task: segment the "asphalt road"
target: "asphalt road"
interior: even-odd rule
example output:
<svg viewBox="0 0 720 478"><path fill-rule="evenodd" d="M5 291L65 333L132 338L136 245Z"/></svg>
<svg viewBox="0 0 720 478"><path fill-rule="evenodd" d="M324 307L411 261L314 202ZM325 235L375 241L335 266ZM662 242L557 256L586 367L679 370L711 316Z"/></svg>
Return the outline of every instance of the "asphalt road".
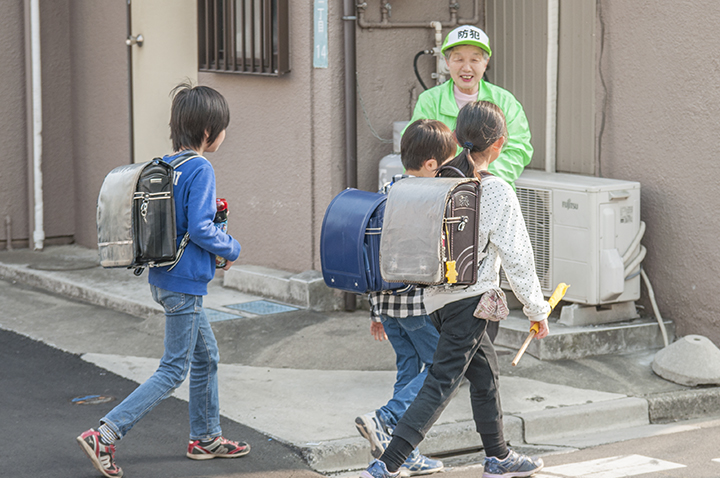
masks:
<svg viewBox="0 0 720 478"><path fill-rule="evenodd" d="M678 423L678 425L688 427L687 431L665 434L630 440L578 450L558 448L554 451L540 447L513 447L518 451L535 456L542 456L546 467L533 478L623 478L631 477L646 478L716 478L720 476L720 417ZM473 456L454 457L444 460L449 467L443 474L431 475L440 478L478 478L482 475L481 454ZM342 477L355 478L358 474L347 474Z"/></svg>
<svg viewBox="0 0 720 478"><path fill-rule="evenodd" d="M590 448L566 454L553 455L544 457L546 469L542 471L543 477L558 477L581 476L588 478L617 478L637 475L641 478L717 478L720 474L720 419L690 422L698 429L632 440Z"/></svg>
<svg viewBox="0 0 720 478"><path fill-rule="evenodd" d="M0 478L46 476L79 478L100 476L74 440L86 428L97 426L98 419L134 389L137 384L83 361L79 356L4 329L3 325L39 337L42 327L59 327L73 330L57 330L56 335L74 351L132 351L136 354L162 346L162 331L147 327L138 319L99 307L73 301L36 289L0 280L0 416L0 430L4 439L0 448ZM150 413L118 444L117 461L129 478L199 477L306 478L323 476L311 471L295 450L241 424L222 418L223 432L228 438L250 442L252 450L248 456L232 460L191 461L185 457L188 431L187 404L170 397ZM536 478L582 477L587 478L653 477L700 478L720 477L720 419L694 423L695 430L595 447L569 453L548 454L548 449L530 447L518 450L530 454L542 454L547 466ZM481 454L442 458L451 468L437 477L476 478L481 475ZM116 324L107 344L93 343L93 330L107 323ZM114 401L93 405L76 404L72 399L89 395L114 396ZM355 473L341 473L342 478L359 476Z"/></svg>
<svg viewBox="0 0 720 478"><path fill-rule="evenodd" d="M79 356L67 353L6 330L0 330L0 427L3 439L0 448L0 477L36 477L47 476L80 478L100 476L75 441L75 437L88 428L97 426L97 420L134 389L136 384L83 361ZM188 436L187 403L171 397L163 402L142 420L118 445L116 460L128 477L156 478L223 477L308 478L322 476L310 470L294 450L249 428L222 418L223 433L229 438L251 443L251 454L237 459L198 462L185 458ZM78 405L73 398L96 395L116 397L112 402L93 405ZM107 313L103 308L93 307L92 314ZM87 313L87 304L76 304Z"/></svg>

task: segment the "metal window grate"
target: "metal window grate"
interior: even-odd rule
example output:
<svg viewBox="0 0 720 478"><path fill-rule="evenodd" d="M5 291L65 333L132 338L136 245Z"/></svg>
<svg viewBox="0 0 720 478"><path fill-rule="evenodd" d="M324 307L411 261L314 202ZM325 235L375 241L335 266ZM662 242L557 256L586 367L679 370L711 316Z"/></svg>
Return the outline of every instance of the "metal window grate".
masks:
<svg viewBox="0 0 720 478"><path fill-rule="evenodd" d="M289 47L288 0L198 0L198 11L199 71L223 72L270 76L279 76L289 72Z"/></svg>
<svg viewBox="0 0 720 478"><path fill-rule="evenodd" d="M550 190L518 187L516 192L531 242L535 259L536 272L542 289L546 293L550 293L552 285L551 261L552 251L551 202L552 194ZM501 282L504 287L510 287L503 270L501 273Z"/></svg>

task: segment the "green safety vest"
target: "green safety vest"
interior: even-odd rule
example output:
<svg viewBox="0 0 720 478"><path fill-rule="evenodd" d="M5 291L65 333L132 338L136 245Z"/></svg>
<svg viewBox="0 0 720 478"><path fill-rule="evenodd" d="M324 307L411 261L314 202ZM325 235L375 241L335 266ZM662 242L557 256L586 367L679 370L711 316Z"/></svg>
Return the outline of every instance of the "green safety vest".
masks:
<svg viewBox="0 0 720 478"><path fill-rule="evenodd" d="M497 86L481 80L479 84L478 100L488 101L497 105L503 112L507 121L508 140L498 158L490 164L489 171L512 185L532 159L533 148L530 142L531 135L527 119L522 106L510 92ZM442 84L427 90L420 94L412 116L411 123L419 119L430 119L439 120L454 131L459 110L454 96L453 87L454 83L452 79Z"/></svg>

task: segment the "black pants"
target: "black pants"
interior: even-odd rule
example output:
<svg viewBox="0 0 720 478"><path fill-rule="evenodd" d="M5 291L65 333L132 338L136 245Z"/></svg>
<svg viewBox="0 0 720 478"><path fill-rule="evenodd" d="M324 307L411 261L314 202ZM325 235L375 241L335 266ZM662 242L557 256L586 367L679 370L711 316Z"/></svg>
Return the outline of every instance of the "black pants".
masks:
<svg viewBox="0 0 720 478"><path fill-rule="evenodd" d="M471 404L477 432L484 434L492 434L502 430L502 412L498 387L498 362L494 347L486 331L488 321L474 317L473 313L481 297L478 296L450 303L430 316L441 334L433 361L423 386L416 398L393 431L393 436L400 437L415 447L423 440L427 432L440 416L457 391L463 375L467 377L470 383Z"/></svg>

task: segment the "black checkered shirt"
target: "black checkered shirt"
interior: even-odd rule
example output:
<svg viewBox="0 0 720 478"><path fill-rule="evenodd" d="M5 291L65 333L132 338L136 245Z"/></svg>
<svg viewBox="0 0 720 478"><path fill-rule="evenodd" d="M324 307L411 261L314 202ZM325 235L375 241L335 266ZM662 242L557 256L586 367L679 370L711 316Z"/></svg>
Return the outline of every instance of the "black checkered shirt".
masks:
<svg viewBox="0 0 720 478"><path fill-rule="evenodd" d="M371 319L379 323L381 315L385 315L395 318L404 318L414 316L427 315L423 302L423 289L418 287L414 287L407 293L396 294L381 292L371 292L368 297L371 308Z"/></svg>

